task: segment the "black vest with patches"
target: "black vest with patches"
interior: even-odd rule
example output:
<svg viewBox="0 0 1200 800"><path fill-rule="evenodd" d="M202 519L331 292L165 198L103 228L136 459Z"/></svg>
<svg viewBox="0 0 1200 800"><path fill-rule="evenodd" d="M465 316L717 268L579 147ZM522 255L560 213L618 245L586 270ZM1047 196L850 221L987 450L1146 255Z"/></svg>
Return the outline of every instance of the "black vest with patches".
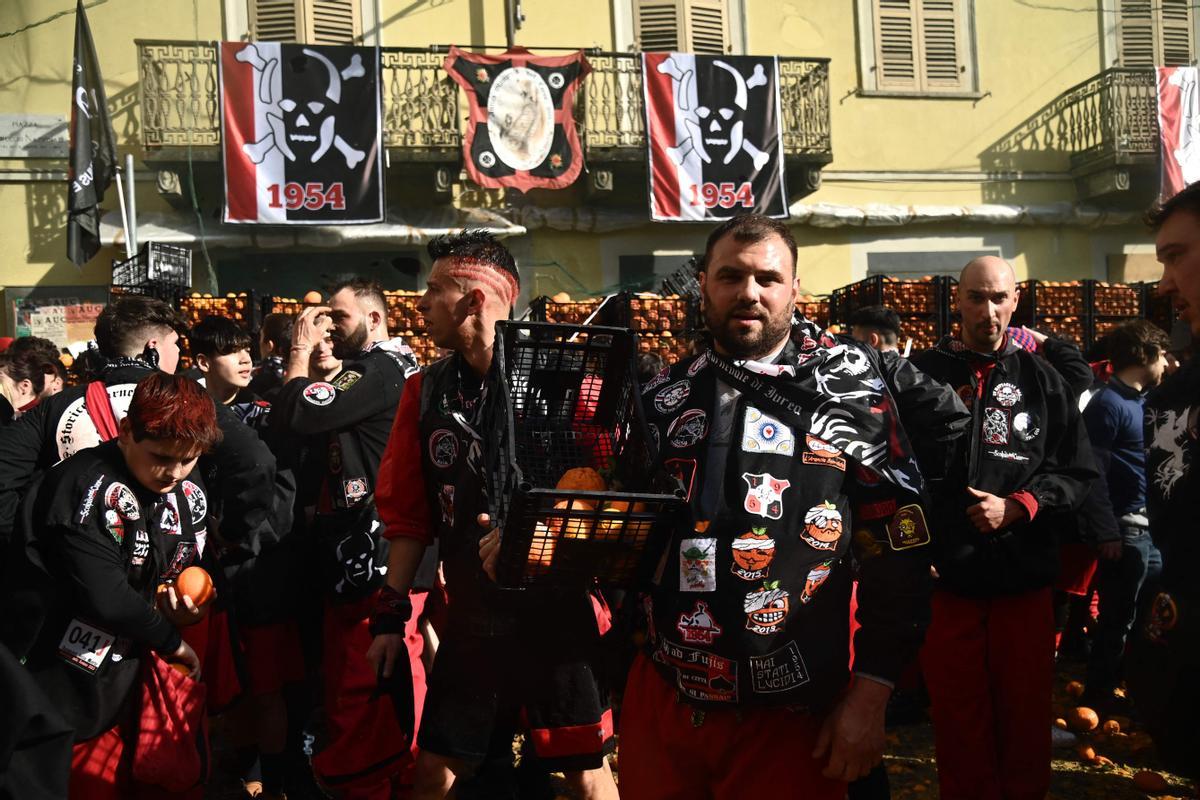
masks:
<svg viewBox="0 0 1200 800"><path fill-rule="evenodd" d="M680 477L688 493L692 529L676 533L660 563L648 601L650 655L663 675L689 702L698 704L793 705L819 710L833 704L848 678L851 516L848 492L853 482L853 462L834 447L782 422L763 404L743 393L736 397L723 477L710 482L710 436L718 418L717 376L705 354L680 363L649 382L643 390L643 401L664 468ZM701 498L705 488L720 485L722 498ZM795 358L791 343L778 363ZM717 509L706 519L703 509Z"/></svg>

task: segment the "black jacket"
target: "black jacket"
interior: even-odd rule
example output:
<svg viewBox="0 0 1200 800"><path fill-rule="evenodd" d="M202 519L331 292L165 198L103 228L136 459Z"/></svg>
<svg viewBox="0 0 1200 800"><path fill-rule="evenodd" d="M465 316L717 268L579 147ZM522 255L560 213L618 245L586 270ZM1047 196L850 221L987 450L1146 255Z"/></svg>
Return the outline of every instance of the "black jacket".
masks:
<svg viewBox="0 0 1200 800"><path fill-rule="evenodd" d="M967 596L990 596L1017 593L1050 585L1058 574L1058 526L1084 496L1097 475L1075 399L1058 373L1042 359L1009 343L995 355L971 354L957 340L945 339L937 347L913 357L919 369L953 388L972 408L971 432L960 440L951 474L935 492L938 586ZM988 535L979 533L966 516L966 509L978 502L965 491L967 486L1003 497L1027 491L1038 504L1034 519ZM991 366L982 387L976 377L976 366Z"/></svg>
<svg viewBox="0 0 1200 800"><path fill-rule="evenodd" d="M34 408L9 425L0 428L0 545L11 536L17 508L25 489L37 474L80 450L94 446L100 441L86 408L85 397L88 384L84 383L44 399ZM96 378L106 384L112 409L118 421L125 415L138 380L154 372L149 365L133 359L124 359L119 363L106 366Z"/></svg>
<svg viewBox="0 0 1200 800"><path fill-rule="evenodd" d="M161 496L142 487L128 470L115 440L80 452L49 471L23 503L6 571L0 635L16 656L23 659L38 686L55 701L79 740L93 737L115 724L136 684L140 661L148 649L168 655L180 645L179 631L154 607L155 588L198 561L206 539L205 512L207 501L196 471L169 493Z"/></svg>

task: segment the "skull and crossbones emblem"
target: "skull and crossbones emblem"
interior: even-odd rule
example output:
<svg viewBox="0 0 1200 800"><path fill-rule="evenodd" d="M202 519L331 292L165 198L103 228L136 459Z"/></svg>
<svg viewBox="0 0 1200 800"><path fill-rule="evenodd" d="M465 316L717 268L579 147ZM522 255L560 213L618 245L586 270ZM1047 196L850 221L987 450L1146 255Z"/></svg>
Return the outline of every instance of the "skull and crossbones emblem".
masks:
<svg viewBox="0 0 1200 800"><path fill-rule="evenodd" d="M277 59L263 57L254 44L249 44L235 55L238 61L249 64L257 74L259 102L277 106L281 113L265 112L270 130L256 142L244 144L242 149L255 164L261 164L273 150L277 150L292 163L305 156L310 163L316 163L333 147L343 156L347 168L352 169L365 159L365 152L355 148L336 132L337 117L341 102L343 81L362 77L366 74L360 54L352 55L349 66L340 70L323 53L304 47L301 56L292 59L288 66L297 74L316 63L328 71L328 83L324 91L313 94L306 88L309 82L298 82L288 93L295 96L281 97L276 103L274 95L276 88L283 84L275 79L280 66Z"/></svg>
<svg viewBox="0 0 1200 800"><path fill-rule="evenodd" d="M709 148L723 148L724 154L721 163L728 165L743 151L750 156L755 170L762 169L769 161L771 156L745 137L745 116L748 109L751 90L768 85L769 81L763 64L755 64L749 78L724 60L713 60L719 76L728 78L719 82L730 86L707 87L706 95L723 99L719 105L701 104L694 71L681 64L672 56L658 65L658 71L671 77L674 84L677 113L681 114L688 134L666 151L678 166L695 153L706 165L714 160Z"/></svg>

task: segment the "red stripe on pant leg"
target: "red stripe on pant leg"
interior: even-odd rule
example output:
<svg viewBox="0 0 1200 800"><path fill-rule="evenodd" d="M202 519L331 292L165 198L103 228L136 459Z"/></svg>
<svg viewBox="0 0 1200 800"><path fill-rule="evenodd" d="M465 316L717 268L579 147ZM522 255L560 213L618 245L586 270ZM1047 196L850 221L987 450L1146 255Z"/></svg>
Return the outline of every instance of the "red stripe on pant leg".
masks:
<svg viewBox="0 0 1200 800"><path fill-rule="evenodd" d="M242 150L243 144L257 142L255 122L256 100L254 90L255 71L250 64L237 61L235 57L248 44L235 44L220 47L222 73L224 126L222 143L226 178L226 200L228 217L232 220L256 220L258 216L257 203L256 168Z"/></svg>
<svg viewBox="0 0 1200 800"><path fill-rule="evenodd" d="M599 721L591 724L550 728L531 728L531 738L538 756L544 758L550 758L601 753L605 742L613 736L613 723L610 709L606 710Z"/></svg>
<svg viewBox="0 0 1200 800"><path fill-rule="evenodd" d="M645 53L644 81L648 107L649 140L651 158L652 204L659 217L677 218L681 215L680 202L681 188L678 184L676 166L665 149L676 139L674 116L673 82L670 76L659 72L657 68L669 55L665 53ZM657 109L661 114L649 113L649 109Z"/></svg>
<svg viewBox="0 0 1200 800"><path fill-rule="evenodd" d="M987 669L987 630L988 600L964 598L945 591L935 591L931 600L931 619L921 654L921 662L930 698L934 728L940 795L945 800L1000 800L992 698L989 691Z"/></svg>

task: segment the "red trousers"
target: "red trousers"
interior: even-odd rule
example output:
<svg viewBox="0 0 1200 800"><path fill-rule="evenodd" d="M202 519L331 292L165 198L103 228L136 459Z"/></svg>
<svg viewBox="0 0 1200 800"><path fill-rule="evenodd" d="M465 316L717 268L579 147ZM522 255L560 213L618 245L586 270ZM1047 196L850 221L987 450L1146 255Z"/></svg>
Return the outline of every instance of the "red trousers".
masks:
<svg viewBox="0 0 1200 800"><path fill-rule="evenodd" d="M931 701L941 799L946 800L1019 800L1045 797L1051 779L1051 700L1055 634L1050 587L1018 595L978 599L936 590L932 598L932 616L920 657Z"/></svg>
<svg viewBox="0 0 1200 800"><path fill-rule="evenodd" d="M639 654L632 667L624 695L620 728L620 793L623 800L739 800L743 798L802 798L806 800L843 800L847 784L822 776L823 763L811 758L822 719L782 708L706 710L701 725L693 725L693 708L677 699L677 692L659 675L647 657Z"/></svg>
<svg viewBox="0 0 1200 800"><path fill-rule="evenodd" d="M135 782L132 777L133 747L125 741L121 725L117 725L94 738L75 744L73 749L69 793L70 800L187 800L198 800L204 796L204 786L199 786L185 793L170 792L165 789Z"/></svg>
<svg viewBox="0 0 1200 800"><path fill-rule="evenodd" d="M329 736L328 745L313 757L314 770L321 782L334 789L343 800L387 800L400 786L411 785L416 753L415 735L409 740L398 724L391 699L387 695L376 697L377 676L365 656L373 638L368 629L370 612L376 599L372 596L354 603L327 606L325 611L323 672L325 681L324 704ZM410 594L413 610L406 628L406 641L412 674L417 730L425 695L425 674L422 661L423 639L418 629L418 621L423 610L426 593Z"/></svg>

